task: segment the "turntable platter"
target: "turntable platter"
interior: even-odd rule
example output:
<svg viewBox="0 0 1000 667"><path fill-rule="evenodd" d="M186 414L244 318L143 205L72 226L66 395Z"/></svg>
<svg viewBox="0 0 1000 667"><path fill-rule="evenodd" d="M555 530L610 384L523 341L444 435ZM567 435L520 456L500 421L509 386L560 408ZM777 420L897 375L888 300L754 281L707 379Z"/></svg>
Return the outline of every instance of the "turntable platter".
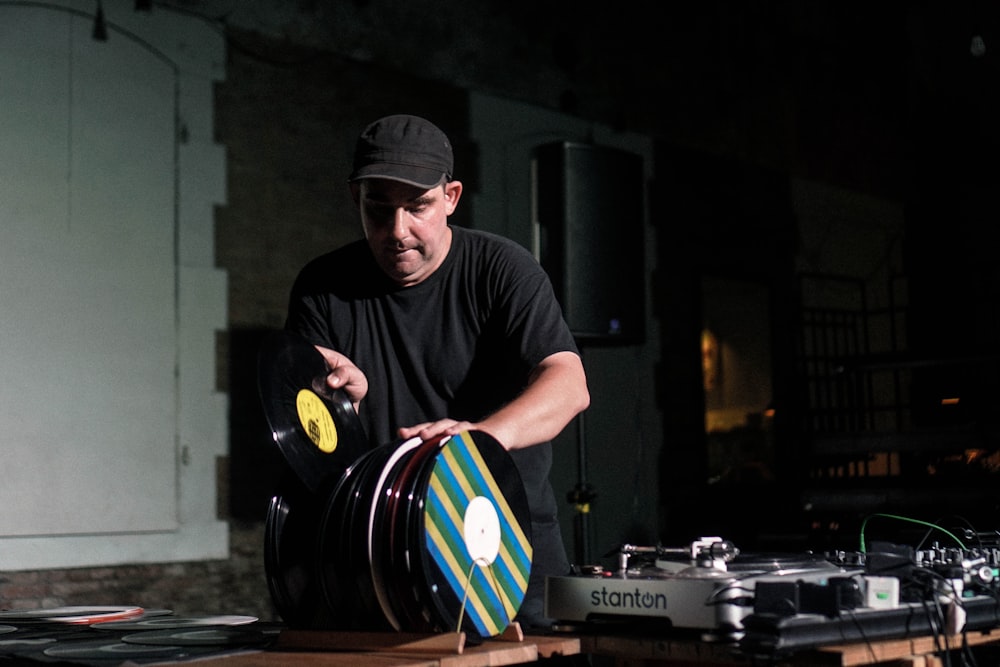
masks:
<svg viewBox="0 0 1000 667"><path fill-rule="evenodd" d="M727 564L727 569L731 572L771 572L789 570L806 570L810 571L823 570L835 570L840 569L825 558L810 553L796 554L768 553L758 554L741 554Z"/></svg>

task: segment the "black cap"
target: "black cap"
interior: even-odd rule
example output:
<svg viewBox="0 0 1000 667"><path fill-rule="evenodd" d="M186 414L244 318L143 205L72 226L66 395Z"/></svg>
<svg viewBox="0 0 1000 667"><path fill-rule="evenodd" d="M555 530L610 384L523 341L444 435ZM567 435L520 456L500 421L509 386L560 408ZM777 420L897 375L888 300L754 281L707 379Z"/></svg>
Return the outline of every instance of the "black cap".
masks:
<svg viewBox="0 0 1000 667"><path fill-rule="evenodd" d="M453 167L453 151L447 136L437 127L425 119L411 115L391 115L371 123L359 136L355 147L353 170L348 181L355 181L366 178L386 178L429 189L439 184L443 178L451 179Z"/></svg>

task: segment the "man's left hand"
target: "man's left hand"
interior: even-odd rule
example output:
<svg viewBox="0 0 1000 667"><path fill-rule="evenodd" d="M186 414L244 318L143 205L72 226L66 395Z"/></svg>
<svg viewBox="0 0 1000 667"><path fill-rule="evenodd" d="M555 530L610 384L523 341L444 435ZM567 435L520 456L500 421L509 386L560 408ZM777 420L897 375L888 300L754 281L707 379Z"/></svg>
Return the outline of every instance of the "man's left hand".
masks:
<svg viewBox="0 0 1000 667"><path fill-rule="evenodd" d="M405 439L417 437L425 441L441 435L454 435L463 431L476 430L476 425L467 421L457 421L453 419L444 419L435 421L422 423L412 426L398 429L399 436Z"/></svg>

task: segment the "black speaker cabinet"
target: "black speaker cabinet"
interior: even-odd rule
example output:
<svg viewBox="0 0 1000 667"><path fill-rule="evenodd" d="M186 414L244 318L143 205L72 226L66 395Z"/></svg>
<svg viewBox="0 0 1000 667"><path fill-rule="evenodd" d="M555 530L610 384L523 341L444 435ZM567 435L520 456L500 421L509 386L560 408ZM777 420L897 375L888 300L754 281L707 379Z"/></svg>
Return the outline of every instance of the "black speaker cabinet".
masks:
<svg viewBox="0 0 1000 667"><path fill-rule="evenodd" d="M642 156L619 149L572 142L557 142L536 147L533 157L534 214L537 233L535 253L550 277L570 328L580 343L626 344L642 343L644 337L644 207L645 183Z"/></svg>

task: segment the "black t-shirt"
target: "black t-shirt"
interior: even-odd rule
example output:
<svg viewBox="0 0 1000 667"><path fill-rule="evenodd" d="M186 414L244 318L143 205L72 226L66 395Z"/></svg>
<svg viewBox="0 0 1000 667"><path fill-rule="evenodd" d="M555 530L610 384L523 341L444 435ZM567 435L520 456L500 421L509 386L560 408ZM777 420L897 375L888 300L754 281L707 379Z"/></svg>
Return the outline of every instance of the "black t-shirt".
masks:
<svg viewBox="0 0 1000 667"><path fill-rule="evenodd" d="M529 252L506 238L454 226L452 245L441 267L423 282L406 288L397 286L378 268L365 241L361 240L317 258L304 268L294 285L286 327L317 343L346 354L367 376L370 391L361 404L360 415L374 446L394 440L396 428L441 418L477 421L509 402L524 386L531 368L552 353L577 349L546 275Z"/></svg>
<svg viewBox="0 0 1000 667"><path fill-rule="evenodd" d="M344 353L367 375L369 390L358 411L373 447L396 441L396 428L444 418L478 421L508 402L525 387L531 369L546 356L563 351L578 351L545 272L527 250L508 239L481 231L452 226L453 237L449 253L437 271L417 285L402 288L391 281L377 265L365 240L359 240L315 259L302 270L293 287L286 327L315 343ZM552 459L550 442L510 452L525 487L531 512L537 559L532 574L563 573L568 566L564 555L544 557L543 531L558 539L557 506L548 478ZM556 549L563 550L560 537Z"/></svg>

